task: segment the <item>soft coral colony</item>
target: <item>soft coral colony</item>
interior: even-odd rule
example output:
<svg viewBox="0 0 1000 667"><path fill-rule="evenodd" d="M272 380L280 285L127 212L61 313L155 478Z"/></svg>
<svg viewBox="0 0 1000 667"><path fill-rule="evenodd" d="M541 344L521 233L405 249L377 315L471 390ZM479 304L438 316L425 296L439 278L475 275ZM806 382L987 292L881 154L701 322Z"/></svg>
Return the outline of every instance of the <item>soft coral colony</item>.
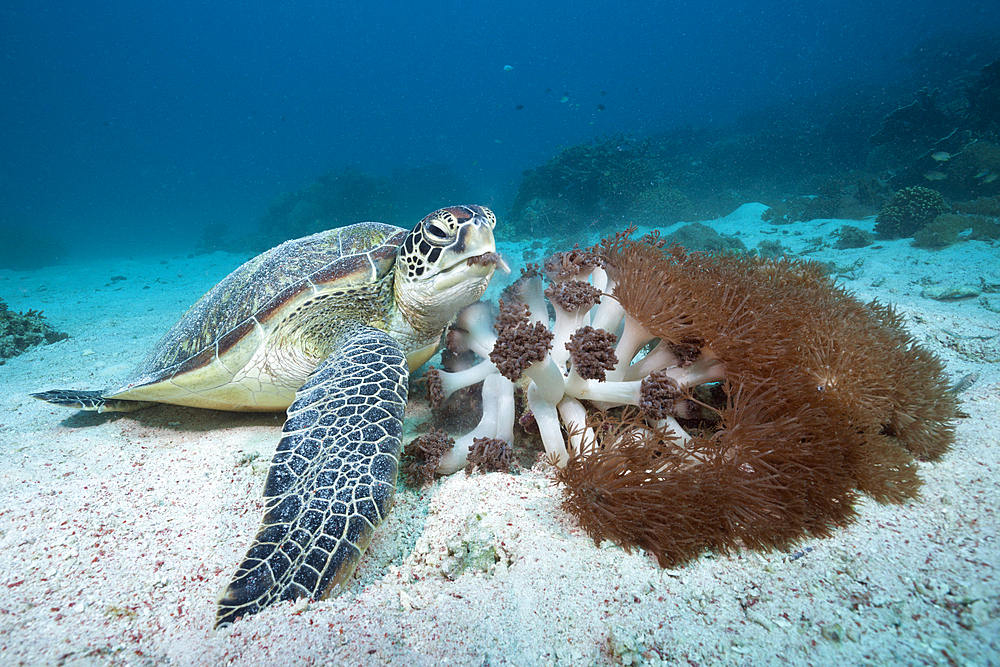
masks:
<svg viewBox="0 0 1000 667"><path fill-rule="evenodd" d="M591 249L560 253L546 262L547 290L540 272L531 268L504 294L495 323L488 305L479 303L464 312L448 338L452 349L474 351L484 361L461 371L430 371L432 395L438 403L456 390L482 382L483 420L450 449L440 433L422 437L408 451L429 453L447 474L463 467L471 449L474 459L513 440L516 421L533 420L563 488L565 505L593 538L650 550L662 566L676 565L707 550L783 548L806 536L824 536L853 517L856 498L862 492L881 502L901 502L916 496L920 483L913 457L934 460L951 446L956 405L940 361L912 340L894 309L876 302L864 304L834 284L818 264L732 255L688 254L676 245L665 250L654 235L636 241L625 232ZM526 394L527 410L518 414L517 391Z"/></svg>

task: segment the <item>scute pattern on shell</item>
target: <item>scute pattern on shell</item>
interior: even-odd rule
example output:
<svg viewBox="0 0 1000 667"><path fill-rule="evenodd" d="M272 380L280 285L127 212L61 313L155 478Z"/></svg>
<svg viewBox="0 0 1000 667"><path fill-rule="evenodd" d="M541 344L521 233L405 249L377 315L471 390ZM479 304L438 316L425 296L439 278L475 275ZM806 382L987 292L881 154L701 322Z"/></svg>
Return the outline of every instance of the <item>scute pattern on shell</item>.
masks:
<svg viewBox="0 0 1000 667"><path fill-rule="evenodd" d="M158 381L170 375L172 368L205 351L231 332L245 325L251 317L263 322L277 312L289 298L308 286L311 277L313 283L343 282L345 287L374 283L391 275L398 248L408 231L385 223L367 222L348 227L324 231L304 238L288 241L246 262L202 297L162 338L126 381L131 387Z"/></svg>

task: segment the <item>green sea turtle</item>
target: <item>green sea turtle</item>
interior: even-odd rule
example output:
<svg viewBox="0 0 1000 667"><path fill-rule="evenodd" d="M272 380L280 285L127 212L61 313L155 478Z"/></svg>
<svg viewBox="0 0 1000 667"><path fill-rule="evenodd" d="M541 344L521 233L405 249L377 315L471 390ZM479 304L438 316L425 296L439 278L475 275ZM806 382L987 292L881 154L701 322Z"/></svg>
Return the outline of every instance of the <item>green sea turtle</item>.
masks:
<svg viewBox="0 0 1000 667"><path fill-rule="evenodd" d="M505 267L494 246L495 214L481 206L456 206L435 211L409 231L381 223L366 222L289 241L245 263L203 296L166 334L122 384L105 391L53 390L32 395L42 400L83 410L129 411L160 403L238 411L287 411L287 418L264 486L265 513L255 539L218 603L216 627L256 612L276 601L305 597L320 599L336 593L350 575L391 505L394 495L409 372L426 362L437 350L442 332L460 309L480 298L498 264Z"/></svg>

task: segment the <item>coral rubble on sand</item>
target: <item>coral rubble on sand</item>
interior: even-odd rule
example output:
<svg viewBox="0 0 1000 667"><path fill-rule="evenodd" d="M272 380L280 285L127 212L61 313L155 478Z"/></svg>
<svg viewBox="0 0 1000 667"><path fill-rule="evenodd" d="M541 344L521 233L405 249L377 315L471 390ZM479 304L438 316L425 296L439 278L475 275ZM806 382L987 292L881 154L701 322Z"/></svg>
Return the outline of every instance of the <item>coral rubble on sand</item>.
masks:
<svg viewBox="0 0 1000 667"><path fill-rule="evenodd" d="M6 303L0 298L0 364L4 364L4 360L21 354L31 347L44 343L49 344L68 338L68 334L62 333L55 330L46 322L41 311L30 310L25 313L15 313L7 309Z"/></svg>

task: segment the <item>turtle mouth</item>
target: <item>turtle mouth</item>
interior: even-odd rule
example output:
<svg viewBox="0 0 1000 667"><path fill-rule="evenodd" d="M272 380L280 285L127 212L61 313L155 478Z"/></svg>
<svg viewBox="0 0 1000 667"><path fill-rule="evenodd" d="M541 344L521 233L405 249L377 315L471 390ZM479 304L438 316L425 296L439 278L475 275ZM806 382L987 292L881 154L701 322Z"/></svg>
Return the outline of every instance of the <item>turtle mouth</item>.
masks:
<svg viewBox="0 0 1000 667"><path fill-rule="evenodd" d="M487 267L491 266L496 269L500 269L504 274L510 274L511 270L509 266L499 253L494 251L490 251L477 256L469 257L466 261L468 266L482 266Z"/></svg>
<svg viewBox="0 0 1000 667"><path fill-rule="evenodd" d="M467 257L445 269L441 270L434 281L434 288L438 291L447 290L463 282L471 280L476 281L489 280L497 268L510 274L510 268L504 259L495 251L489 251L481 254Z"/></svg>

